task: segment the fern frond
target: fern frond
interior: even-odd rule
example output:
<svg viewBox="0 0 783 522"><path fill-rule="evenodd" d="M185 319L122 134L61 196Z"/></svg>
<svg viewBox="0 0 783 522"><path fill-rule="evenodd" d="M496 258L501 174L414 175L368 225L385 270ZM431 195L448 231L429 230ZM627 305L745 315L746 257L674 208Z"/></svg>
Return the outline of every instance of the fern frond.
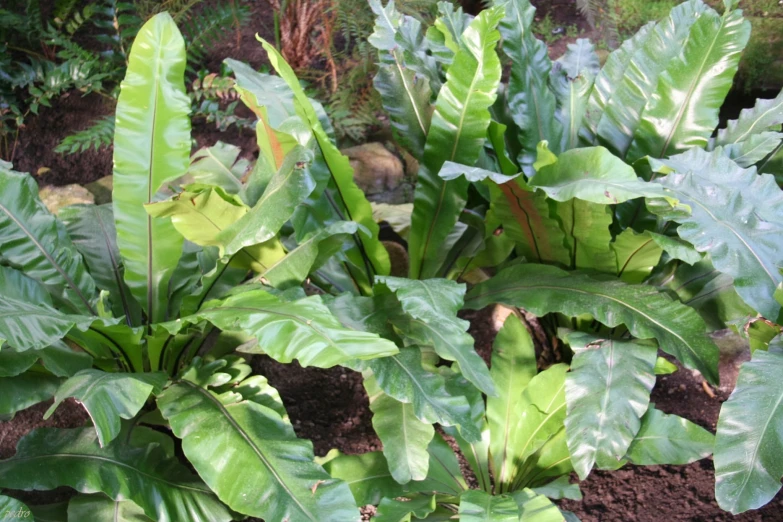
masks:
<svg viewBox="0 0 783 522"><path fill-rule="evenodd" d="M206 6L198 13L189 15L182 25L182 29L185 36L188 61L192 64L202 61L206 53L205 49L223 38L227 27L234 27L238 29L249 21L250 15L250 9L236 1L231 1L211 6Z"/></svg>
<svg viewBox="0 0 783 522"><path fill-rule="evenodd" d="M102 148L111 146L113 141L114 129L115 122L114 115L107 115L92 122L88 128L71 135L65 137L55 148L55 152L62 154L70 154L82 152L92 149L97 151Z"/></svg>

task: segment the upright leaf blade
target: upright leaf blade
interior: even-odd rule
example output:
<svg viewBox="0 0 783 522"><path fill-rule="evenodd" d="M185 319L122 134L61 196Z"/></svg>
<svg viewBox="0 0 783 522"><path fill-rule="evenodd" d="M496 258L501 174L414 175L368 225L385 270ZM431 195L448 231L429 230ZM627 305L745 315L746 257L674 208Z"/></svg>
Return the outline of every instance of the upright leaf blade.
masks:
<svg viewBox="0 0 783 522"><path fill-rule="evenodd" d="M465 522L519 522L520 513L516 503L512 497L504 495L494 496L487 492L476 490L465 491L460 497L459 512L459 520Z"/></svg>
<svg viewBox="0 0 783 522"><path fill-rule="evenodd" d="M438 95L427 139L415 193L411 232L409 239L410 275L414 279L431 277L437 274L443 254L440 248L456 223L467 197L467 182L463 179L446 182L437 175L446 160L471 166L476 162L482 149L490 121L489 107L494 103L501 74L501 67L495 49L500 36L496 28L502 16L502 9L494 8L482 12L465 31L453 63L449 68L446 82Z"/></svg>
<svg viewBox="0 0 783 522"><path fill-rule="evenodd" d="M783 431L783 388L780 377L783 366L783 353L756 351L752 360L742 365L735 390L722 407L718 423L715 444L716 499L721 507L735 514L760 507L770 501L781 488L781 478L783 474L783 441L780 435Z"/></svg>
<svg viewBox="0 0 783 522"><path fill-rule="evenodd" d="M743 18L740 10L727 10L722 17L713 10L708 9L699 16L693 25L682 52L670 62L659 78L657 88L648 101L628 152L628 160L632 161L648 155L659 158L678 153L693 147L704 147L719 121L719 110L732 84L741 53L749 39L750 23Z"/></svg>
<svg viewBox="0 0 783 522"><path fill-rule="evenodd" d="M140 30L134 42L125 79L122 84L117 106L115 130L113 203L118 245L125 265L125 281L145 312L149 323L165 321L168 282L182 252L182 240L168 220L154 218L146 213L142 205L153 202L159 190L167 183L186 173L189 165L190 145L190 102L183 87L186 62L184 41L170 15L163 13L150 19Z"/></svg>
<svg viewBox="0 0 783 522"><path fill-rule="evenodd" d="M600 69L600 65L591 43L585 39L578 39L574 44L569 44L566 53L554 63L550 77L550 81L557 103L557 109L555 116L563 127L563 134L560 142L552 142L560 153L578 146L578 138L593 83Z"/></svg>

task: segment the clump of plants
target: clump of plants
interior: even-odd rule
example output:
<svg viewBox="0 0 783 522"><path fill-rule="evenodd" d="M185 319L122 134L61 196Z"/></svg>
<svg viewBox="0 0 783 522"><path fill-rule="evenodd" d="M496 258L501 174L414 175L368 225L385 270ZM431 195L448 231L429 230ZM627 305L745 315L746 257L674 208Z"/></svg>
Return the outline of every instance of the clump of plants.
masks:
<svg viewBox="0 0 783 522"><path fill-rule="evenodd" d="M229 59L237 94L257 117L258 161L239 160L239 149L219 143L190 156L188 102L184 87L185 45L171 17L152 17L136 38L118 104L114 142L114 203L110 206L76 206L52 217L37 199L34 181L4 165L0 176L0 332L5 416L44 400L74 397L90 412L91 426L69 430L37 428L20 441L16 455L0 462L0 487L31 490L69 486L80 493L68 502L69 518L117 511L155 520L226 520L252 515L270 521L359 521L358 505L378 505L377 522L421 520L574 520L551 500L581 496L568 477L626 465L683 464L715 454L718 502L733 513L762 506L780 489L781 367L783 196L770 173L783 122L783 99L763 100L712 136L750 27L729 2L723 14L692 0L626 42L600 67L589 42L579 40L554 64L530 31L534 10L525 0L495 4L474 18L444 4L432 27L373 0L377 21L369 42L380 52L376 85L398 141L421 163L409 224L398 209L395 222L407 231L408 277L394 277L371 207L354 182L349 160L335 147L333 128L322 106L307 97L292 69L273 46L262 40L276 77ZM278 394L243 358L261 352L278 361L327 368L338 364L362 373L382 452L314 458L311 443L297 438ZM716 437L688 420L656 410L649 397L657 376L674 370L658 349L717 384L719 352L707 332L728 325L747 336L754 351L722 413ZM479 355L458 311L499 304L510 312L494 343L490 367ZM442 433L453 439L471 469L466 478ZM499 48L513 61L509 83L502 85ZM557 351L558 364L544 364L539 350Z"/></svg>

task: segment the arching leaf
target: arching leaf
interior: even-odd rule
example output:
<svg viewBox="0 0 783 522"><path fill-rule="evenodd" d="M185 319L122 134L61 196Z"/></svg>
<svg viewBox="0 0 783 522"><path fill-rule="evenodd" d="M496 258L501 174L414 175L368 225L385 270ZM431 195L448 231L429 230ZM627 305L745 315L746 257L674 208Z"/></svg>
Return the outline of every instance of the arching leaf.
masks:
<svg viewBox="0 0 783 522"><path fill-rule="evenodd" d="M638 465L652 465L665 464L684 465L707 457L711 454L713 449L714 437L710 432L690 421L676 415L665 414L654 408L654 404L650 404L649 409L642 419L642 424L629 449L626 458L631 462Z"/></svg>
<svg viewBox="0 0 783 522"><path fill-rule="evenodd" d="M394 479L389 470L387 461L382 452L378 451L352 455L342 454L337 450L332 450L322 459L318 460L328 474L334 478L345 481L350 487L357 505L362 506L370 504L377 506L383 497L394 498L403 495L403 489Z"/></svg>
<svg viewBox="0 0 783 522"><path fill-rule="evenodd" d="M717 382L718 349L706 336L706 326L696 312L645 285L629 285L609 277L590 276L576 272L567 272L553 266L530 264L520 264L502 270L493 278L476 286L468 293L465 303L467 308L479 309L491 303L500 303L523 308L539 316L553 312L574 316L588 313L607 326L612 327L624 324L636 338L656 338L661 348L676 357L686 365L701 371L710 382Z"/></svg>
<svg viewBox="0 0 783 522"><path fill-rule="evenodd" d="M91 520L97 522L151 522L141 508L129 500L115 501L101 494L94 494L90 495L78 495L70 500L68 507L68 520Z"/></svg>
<svg viewBox="0 0 783 522"><path fill-rule="evenodd" d="M0 378L0 420L6 421L12 418L17 412L44 401L51 399L54 395L62 380L49 374L35 371L30 371L14 376Z"/></svg>

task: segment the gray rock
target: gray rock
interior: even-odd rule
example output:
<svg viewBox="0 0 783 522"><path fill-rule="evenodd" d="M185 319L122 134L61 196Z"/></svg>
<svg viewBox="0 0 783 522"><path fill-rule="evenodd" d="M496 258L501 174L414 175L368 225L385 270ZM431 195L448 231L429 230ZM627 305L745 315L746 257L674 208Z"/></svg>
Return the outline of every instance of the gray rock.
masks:
<svg viewBox="0 0 783 522"><path fill-rule="evenodd" d="M353 168L355 181L371 201L390 203L405 203L412 195L411 184L406 182L405 171L401 160L380 143L374 142L341 150L348 157Z"/></svg>
<svg viewBox="0 0 783 522"><path fill-rule="evenodd" d="M40 199L53 214L58 214L59 210L65 207L77 204L91 204L95 203L95 198L93 194L85 188L77 184L73 184L58 187L52 186L45 186L39 190Z"/></svg>

